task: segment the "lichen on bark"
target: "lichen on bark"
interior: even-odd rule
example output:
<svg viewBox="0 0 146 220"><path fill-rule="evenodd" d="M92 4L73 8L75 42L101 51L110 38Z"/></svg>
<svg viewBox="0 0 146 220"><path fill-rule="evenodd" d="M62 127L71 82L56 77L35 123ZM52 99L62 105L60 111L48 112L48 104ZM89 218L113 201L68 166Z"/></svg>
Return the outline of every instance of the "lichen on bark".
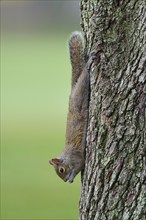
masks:
<svg viewBox="0 0 146 220"><path fill-rule="evenodd" d="M94 63L90 75L90 96L89 119L87 137L85 168L82 178L82 187L81 194L79 219L95 220L106 219L115 220L135 220L144 219L144 140L146 143L146 123L145 119L146 87L146 80L144 48L145 39L144 38L145 21L144 12L144 1L139 1L133 0L129 1L99 0L81 0L81 25L83 30L86 46L87 58L92 50L97 48L99 44L102 44L102 51L99 58Z"/></svg>

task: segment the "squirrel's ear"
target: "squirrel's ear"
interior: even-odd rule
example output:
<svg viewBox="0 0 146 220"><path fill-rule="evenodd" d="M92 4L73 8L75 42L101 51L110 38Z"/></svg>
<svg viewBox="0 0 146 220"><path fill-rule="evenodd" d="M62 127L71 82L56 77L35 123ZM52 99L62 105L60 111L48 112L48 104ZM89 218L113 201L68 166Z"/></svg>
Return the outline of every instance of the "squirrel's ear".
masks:
<svg viewBox="0 0 146 220"><path fill-rule="evenodd" d="M60 160L56 158L51 160L48 162L52 165L56 165L60 164Z"/></svg>

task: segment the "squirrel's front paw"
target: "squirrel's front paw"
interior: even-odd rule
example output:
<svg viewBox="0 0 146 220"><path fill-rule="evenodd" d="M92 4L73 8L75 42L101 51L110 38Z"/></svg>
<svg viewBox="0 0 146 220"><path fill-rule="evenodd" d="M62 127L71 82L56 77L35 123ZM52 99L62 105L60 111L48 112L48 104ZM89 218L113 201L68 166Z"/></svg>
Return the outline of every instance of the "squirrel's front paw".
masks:
<svg viewBox="0 0 146 220"><path fill-rule="evenodd" d="M76 175L74 171L75 170L71 170L68 174L66 178L66 180L70 183L72 183Z"/></svg>

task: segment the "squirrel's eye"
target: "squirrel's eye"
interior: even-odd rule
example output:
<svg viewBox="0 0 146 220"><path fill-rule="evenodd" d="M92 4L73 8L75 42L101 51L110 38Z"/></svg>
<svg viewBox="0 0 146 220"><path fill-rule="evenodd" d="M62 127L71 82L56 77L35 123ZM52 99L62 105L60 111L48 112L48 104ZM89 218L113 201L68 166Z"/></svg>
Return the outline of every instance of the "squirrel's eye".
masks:
<svg viewBox="0 0 146 220"><path fill-rule="evenodd" d="M62 166L59 170L60 173L64 173L65 170Z"/></svg>

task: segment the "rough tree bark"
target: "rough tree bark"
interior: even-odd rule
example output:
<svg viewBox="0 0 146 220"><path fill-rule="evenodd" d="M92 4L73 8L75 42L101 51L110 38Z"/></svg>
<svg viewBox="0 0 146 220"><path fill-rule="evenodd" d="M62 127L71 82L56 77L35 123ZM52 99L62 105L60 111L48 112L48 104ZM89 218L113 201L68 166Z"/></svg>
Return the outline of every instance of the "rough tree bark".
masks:
<svg viewBox="0 0 146 220"><path fill-rule="evenodd" d="M146 127L145 114L146 92L146 78L144 52L144 0L138 0L81 0L81 23L85 39L87 54L99 45L102 45L102 50L92 66L90 86L91 88L89 114L89 120L87 136L86 159L85 169L82 178L82 184L79 219L82 220L139 220L144 219L144 142L146 139L145 131Z"/></svg>

